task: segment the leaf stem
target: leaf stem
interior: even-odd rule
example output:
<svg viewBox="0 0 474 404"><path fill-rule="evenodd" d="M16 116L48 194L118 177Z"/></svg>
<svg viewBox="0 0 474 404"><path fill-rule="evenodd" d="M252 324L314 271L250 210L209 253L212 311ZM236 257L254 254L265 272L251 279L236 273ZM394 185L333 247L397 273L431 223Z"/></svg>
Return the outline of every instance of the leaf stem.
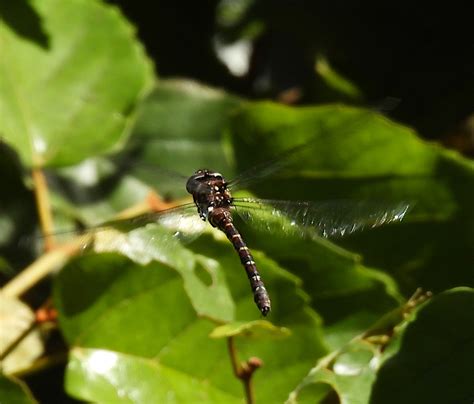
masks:
<svg viewBox="0 0 474 404"><path fill-rule="evenodd" d="M228 348L232 366L233 371L236 377L240 379L244 386L247 404L254 404L255 402L253 387L251 380L253 374L258 368L262 366L262 362L259 358L253 357L249 358L246 362L239 364L237 352L235 345L234 338L230 336L227 340Z"/></svg>
<svg viewBox="0 0 474 404"><path fill-rule="evenodd" d="M36 203L38 210L41 228L43 234L45 238L45 247L46 251L50 251L54 246L54 237L52 236L54 228L50 202L49 200L48 187L46 179L43 170L39 168L34 168L32 171L32 177L34 185Z"/></svg>

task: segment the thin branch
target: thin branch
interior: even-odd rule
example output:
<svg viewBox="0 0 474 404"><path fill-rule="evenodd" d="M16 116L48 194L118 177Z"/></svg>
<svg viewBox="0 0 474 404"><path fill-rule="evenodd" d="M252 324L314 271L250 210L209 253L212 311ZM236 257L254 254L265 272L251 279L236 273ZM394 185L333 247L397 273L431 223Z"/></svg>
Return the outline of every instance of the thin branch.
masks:
<svg viewBox="0 0 474 404"><path fill-rule="evenodd" d="M1 289L1 292L10 297L18 297L24 293L46 276L60 269L75 255L79 253L90 241L91 235L83 234L70 242L50 250L51 244L45 249L49 251L41 256ZM150 194L145 202L136 205L119 213L115 218L129 218L141 213L172 207L177 203L165 203L160 200L158 196L154 194ZM45 233L46 245L50 239L51 234ZM40 214L41 218L47 217L50 213ZM42 173L36 175L41 183ZM38 199L45 202L47 198L42 196ZM41 189L42 194L45 189L41 184L38 190ZM43 232L45 227L42 224Z"/></svg>
<svg viewBox="0 0 474 404"><path fill-rule="evenodd" d="M75 255L81 251L86 243L84 236L82 236L64 245L44 254L34 262L23 270L19 275L12 279L9 283L5 285L1 291L5 296L14 297L20 296L27 291L42 279L53 272L60 269Z"/></svg>
<svg viewBox="0 0 474 404"><path fill-rule="evenodd" d="M54 229L48 190L47 182L43 171L39 168L34 168L32 171L32 179L33 179L35 195L42 232L45 238L45 247L46 251L50 251L54 246L54 237L52 236Z"/></svg>
<svg viewBox="0 0 474 404"><path fill-rule="evenodd" d="M249 358L246 362L239 364L237 352L234 341L234 337L229 337L227 340L229 353L231 361L233 371L235 376L241 380L244 386L247 404L254 404L255 402L253 387L251 380L253 374L258 368L262 366L262 362L259 358L253 357Z"/></svg>

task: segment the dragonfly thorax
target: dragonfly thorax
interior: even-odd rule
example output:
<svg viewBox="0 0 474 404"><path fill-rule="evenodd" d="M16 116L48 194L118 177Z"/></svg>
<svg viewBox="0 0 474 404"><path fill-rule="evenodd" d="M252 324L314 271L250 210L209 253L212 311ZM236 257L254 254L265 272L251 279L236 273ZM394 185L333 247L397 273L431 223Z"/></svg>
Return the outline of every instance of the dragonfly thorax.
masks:
<svg viewBox="0 0 474 404"><path fill-rule="evenodd" d="M222 209L229 209L232 202L232 197L229 190L227 188L227 183L221 174L206 169L202 169L195 172L188 180L186 186L187 191L193 195L193 200L197 207L200 217L204 220L209 219L210 223L214 226L215 220L211 220L214 215L219 214L220 217Z"/></svg>

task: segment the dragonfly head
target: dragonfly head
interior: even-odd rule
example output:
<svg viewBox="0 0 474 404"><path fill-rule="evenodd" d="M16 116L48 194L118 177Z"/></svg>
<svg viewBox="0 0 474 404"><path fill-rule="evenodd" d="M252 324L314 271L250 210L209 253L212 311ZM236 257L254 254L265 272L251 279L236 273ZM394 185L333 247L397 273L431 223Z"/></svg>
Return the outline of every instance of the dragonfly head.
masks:
<svg viewBox="0 0 474 404"><path fill-rule="evenodd" d="M224 181L222 174L205 169L199 169L189 178L186 184L186 189L189 193L193 194L199 191L200 187L202 187L202 184L205 184L212 180L221 182Z"/></svg>

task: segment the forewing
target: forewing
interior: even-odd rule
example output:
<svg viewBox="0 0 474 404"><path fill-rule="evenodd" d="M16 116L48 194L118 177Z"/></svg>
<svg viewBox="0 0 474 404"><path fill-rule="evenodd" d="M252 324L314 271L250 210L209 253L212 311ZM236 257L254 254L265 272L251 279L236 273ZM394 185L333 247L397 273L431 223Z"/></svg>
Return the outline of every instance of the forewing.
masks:
<svg viewBox="0 0 474 404"><path fill-rule="evenodd" d="M153 260L158 260L164 262L170 262L174 259L181 259L177 257L173 258L173 253L177 247L177 238L183 243L190 242L200 235L207 225L199 217L193 204L189 204L181 207L159 212L143 215L132 219L133 223L128 220L114 222L112 227L98 229L94 242L94 249L101 252L108 251L117 251L139 263L146 264Z"/></svg>
<svg viewBox="0 0 474 404"><path fill-rule="evenodd" d="M299 145L290 149L274 158L270 160L254 166L240 174L228 183L228 187L233 190L242 189L255 182L259 181L280 171L285 167L289 165L293 160L307 145Z"/></svg>
<svg viewBox="0 0 474 404"><path fill-rule="evenodd" d="M411 206L407 202L394 203L342 200L320 202L298 201L267 200L247 198L235 199L235 210L244 221L254 226L270 231L282 231L286 233L298 233L303 236L313 234L329 238L336 238L345 236L357 231L369 228L374 228L389 223L401 221Z"/></svg>
<svg viewBox="0 0 474 404"><path fill-rule="evenodd" d="M120 250L120 244L133 232L141 229L151 224L155 224L166 229L169 234L169 238L175 238L185 243L190 242L200 235L206 227L207 223L202 221L197 213L194 203L189 203L173 208L141 215L132 218L109 221L102 224L85 229L81 231L62 231L49 235L58 243L64 243L76 239L83 239L83 248L88 247L92 241L101 243L103 249L107 249L103 246L110 245L109 249ZM44 241L45 237L34 238L35 244Z"/></svg>

